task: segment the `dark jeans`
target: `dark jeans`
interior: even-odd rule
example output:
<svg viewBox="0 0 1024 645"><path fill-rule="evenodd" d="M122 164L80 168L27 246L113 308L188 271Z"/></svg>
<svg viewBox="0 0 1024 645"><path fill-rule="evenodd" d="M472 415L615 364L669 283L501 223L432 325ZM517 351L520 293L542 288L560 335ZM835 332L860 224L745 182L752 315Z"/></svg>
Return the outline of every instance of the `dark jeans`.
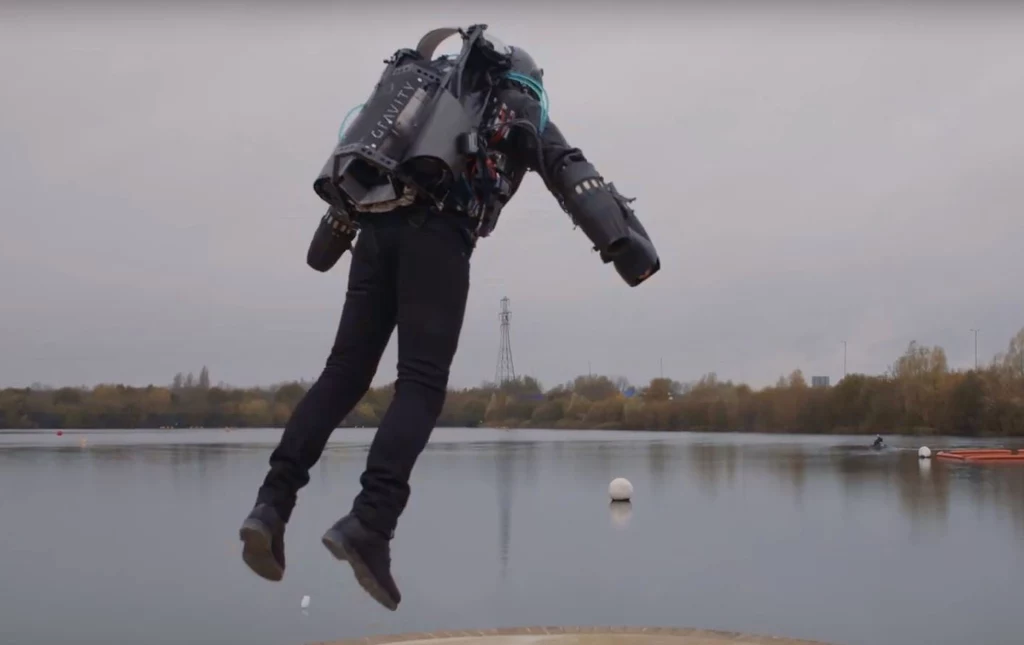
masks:
<svg viewBox="0 0 1024 645"><path fill-rule="evenodd" d="M334 344L322 374L296 407L270 460L270 470L258 494L258 502L272 504L287 522L300 489L309 482L309 470L318 461L332 432L368 391L382 355L396 325L398 332L398 366L394 395L371 444L360 493L354 501L353 512L368 528L391 535L410 495L409 480L415 462L428 441L444 403L451 365L461 332L469 286L469 268L473 245L467 229L454 217L446 215L403 214L393 213L368 217L353 248L346 298Z"/></svg>

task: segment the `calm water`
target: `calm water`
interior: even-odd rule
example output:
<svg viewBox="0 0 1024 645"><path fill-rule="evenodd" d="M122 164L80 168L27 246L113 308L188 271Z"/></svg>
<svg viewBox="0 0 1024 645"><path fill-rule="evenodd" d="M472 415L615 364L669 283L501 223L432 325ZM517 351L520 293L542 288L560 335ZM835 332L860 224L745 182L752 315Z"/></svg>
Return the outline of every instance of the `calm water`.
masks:
<svg viewBox="0 0 1024 645"><path fill-rule="evenodd" d="M862 448L871 438L677 435L582 432L438 430L414 473L413 497L394 544L395 571L405 599L394 615L379 607L359 590L349 570L335 563L318 542L323 531L349 508L370 438L369 431L339 431L303 493L287 535L288 570L282 583L263 582L242 565L236 530L251 504L277 431L206 431L0 434L0 644L292 645L375 633L543 624L655 624L756 632L860 645L1020 644L1024 635L1024 467L975 467L917 463L916 442L893 440L895 450L880 454ZM613 476L627 476L637 489L631 508L611 508L606 487ZM932 446L963 445L964 441L932 439ZM312 605L304 612L299 601L308 593Z"/></svg>

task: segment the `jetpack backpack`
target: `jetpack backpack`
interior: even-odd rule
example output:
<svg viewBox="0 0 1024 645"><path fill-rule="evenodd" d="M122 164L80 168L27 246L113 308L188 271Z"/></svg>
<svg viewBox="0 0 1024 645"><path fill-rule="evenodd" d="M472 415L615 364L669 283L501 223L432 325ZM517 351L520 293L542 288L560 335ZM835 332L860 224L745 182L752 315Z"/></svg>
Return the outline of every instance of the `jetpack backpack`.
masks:
<svg viewBox="0 0 1024 645"><path fill-rule="evenodd" d="M400 49L389 59L376 87L350 123L343 123L338 142L314 184L314 191L335 210L356 217L361 213L384 212L419 201L441 206L481 146L477 133L486 114L492 92L502 74L511 69L510 49L486 34L487 25L476 25L467 29L443 28L426 33L415 49ZM442 41L457 33L463 38L460 54L433 60L435 51Z"/></svg>

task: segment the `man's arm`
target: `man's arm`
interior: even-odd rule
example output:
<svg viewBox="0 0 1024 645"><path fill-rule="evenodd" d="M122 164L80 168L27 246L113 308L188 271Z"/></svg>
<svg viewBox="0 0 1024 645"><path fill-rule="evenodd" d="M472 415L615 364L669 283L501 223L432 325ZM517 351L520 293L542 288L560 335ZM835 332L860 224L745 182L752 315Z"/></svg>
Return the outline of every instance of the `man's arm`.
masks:
<svg viewBox="0 0 1024 645"><path fill-rule="evenodd" d="M660 260L648 234L630 206L631 200L621 195L612 183L607 183L579 149L571 146L556 125L549 121L541 133L535 125L539 123L540 105L530 97L517 93L514 108L517 118L533 125L523 127L521 144L525 154L523 161L542 176L547 188L569 215L574 224L580 227L599 252L603 262L612 263L623 280L632 287L638 285L660 270Z"/></svg>
<svg viewBox="0 0 1024 645"><path fill-rule="evenodd" d="M307 255L307 264L312 268L320 272L327 272L335 265L343 254L352 247L352 243L358 231L348 217L330 206L320 221L308 248Z"/></svg>

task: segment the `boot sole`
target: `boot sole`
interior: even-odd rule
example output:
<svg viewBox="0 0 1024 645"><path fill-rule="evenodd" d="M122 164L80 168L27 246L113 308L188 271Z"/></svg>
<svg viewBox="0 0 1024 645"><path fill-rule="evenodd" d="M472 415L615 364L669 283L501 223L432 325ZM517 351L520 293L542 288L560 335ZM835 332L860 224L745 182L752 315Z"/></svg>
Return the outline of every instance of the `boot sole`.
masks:
<svg viewBox="0 0 1024 645"><path fill-rule="evenodd" d="M354 549L347 548L343 537L329 530L322 538L322 542L328 550L338 561L347 562L351 567L358 583L373 599L386 608L392 611L396 611L398 605L376 580L365 563Z"/></svg>
<svg viewBox="0 0 1024 645"><path fill-rule="evenodd" d="M272 552L272 536L260 523L250 520L245 520L239 532L240 539L243 543L242 558L246 565L255 573L262 578L276 582L283 579L284 570L277 561Z"/></svg>

